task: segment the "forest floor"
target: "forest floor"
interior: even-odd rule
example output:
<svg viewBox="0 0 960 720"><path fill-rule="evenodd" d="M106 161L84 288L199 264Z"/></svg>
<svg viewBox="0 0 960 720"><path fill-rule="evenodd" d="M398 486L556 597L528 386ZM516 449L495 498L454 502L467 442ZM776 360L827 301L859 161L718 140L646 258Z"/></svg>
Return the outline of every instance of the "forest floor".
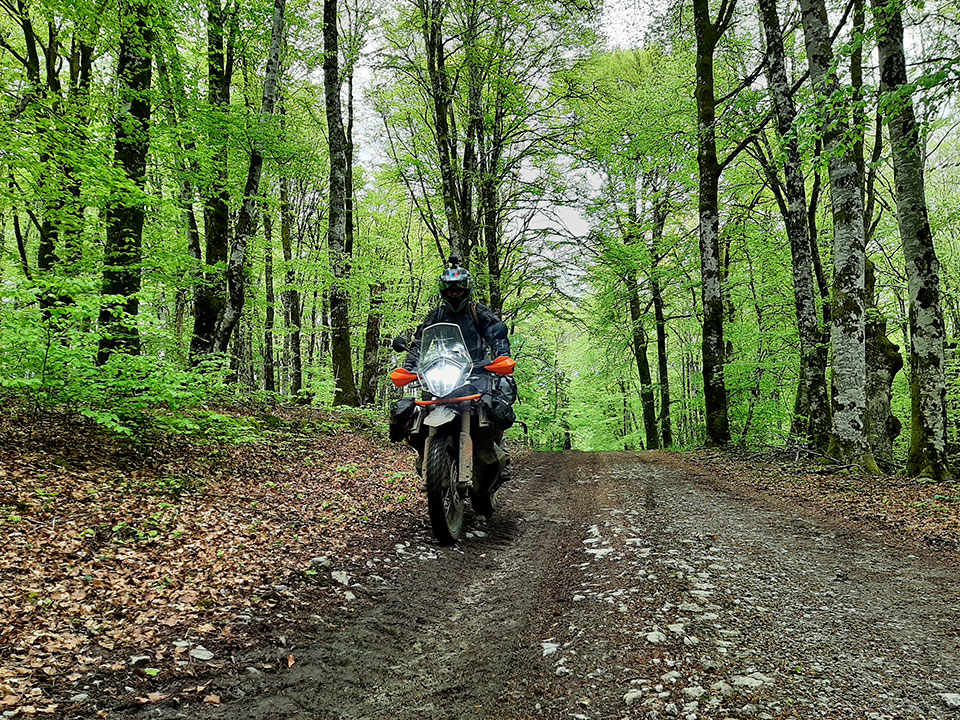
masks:
<svg viewBox="0 0 960 720"><path fill-rule="evenodd" d="M76 418L0 412L0 718L48 714L60 718L533 718L957 718L960 696L960 485L830 474L795 462L705 453L523 454L504 507L489 523L471 516L466 540L457 548L439 548L431 538L412 455L341 416L301 409L277 409L269 413L233 412L251 432L213 440L156 433L141 442L112 438Z"/></svg>

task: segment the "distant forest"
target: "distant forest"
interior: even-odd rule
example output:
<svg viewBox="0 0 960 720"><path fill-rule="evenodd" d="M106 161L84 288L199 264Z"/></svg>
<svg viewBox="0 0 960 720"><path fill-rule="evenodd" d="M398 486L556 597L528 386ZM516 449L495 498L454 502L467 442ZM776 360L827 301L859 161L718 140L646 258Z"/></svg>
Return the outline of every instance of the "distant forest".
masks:
<svg viewBox="0 0 960 720"><path fill-rule="evenodd" d="M788 447L869 472L903 470L916 477L946 478L960 441L960 141L955 93L960 83L960 10L955 2L721 0L627 6L644 29L633 47L608 34L612 9L571 0L326 0L322 3L240 0L173 3L163 0L0 0L0 393L43 410L71 408L122 434L213 404L284 398L317 405L366 407L381 416L396 392L385 378L396 359L387 347L393 335L409 335L437 300L437 278L450 254L464 258L476 280L476 299L504 318L511 330L521 396L513 439L539 448Z"/></svg>

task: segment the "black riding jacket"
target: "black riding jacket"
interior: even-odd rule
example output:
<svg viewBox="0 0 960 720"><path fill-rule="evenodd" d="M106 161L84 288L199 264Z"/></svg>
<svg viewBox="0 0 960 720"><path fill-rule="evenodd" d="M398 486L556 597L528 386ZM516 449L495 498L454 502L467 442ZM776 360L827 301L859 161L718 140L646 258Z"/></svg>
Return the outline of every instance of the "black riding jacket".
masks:
<svg viewBox="0 0 960 720"><path fill-rule="evenodd" d="M487 348L489 346L492 359L502 355L510 355L509 340L497 339L491 334L491 328L501 321L489 308L481 304L475 304L476 314L476 322L469 303L460 311L455 313L443 304L429 313L422 324L417 328L413 341L409 348L404 367L411 371L416 369L421 348L422 335L425 328L438 323L456 323L460 328L474 363L478 363L488 357Z"/></svg>

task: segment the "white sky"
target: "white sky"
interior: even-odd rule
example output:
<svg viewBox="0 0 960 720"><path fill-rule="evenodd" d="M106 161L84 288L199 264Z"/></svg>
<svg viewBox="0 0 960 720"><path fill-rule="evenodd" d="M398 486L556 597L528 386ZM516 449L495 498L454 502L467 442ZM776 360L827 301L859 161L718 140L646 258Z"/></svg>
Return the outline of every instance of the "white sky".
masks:
<svg viewBox="0 0 960 720"><path fill-rule="evenodd" d="M631 49L641 47L643 43L643 35L651 17L662 11L665 4L662 0L603 0L601 27L610 47L622 49Z"/></svg>

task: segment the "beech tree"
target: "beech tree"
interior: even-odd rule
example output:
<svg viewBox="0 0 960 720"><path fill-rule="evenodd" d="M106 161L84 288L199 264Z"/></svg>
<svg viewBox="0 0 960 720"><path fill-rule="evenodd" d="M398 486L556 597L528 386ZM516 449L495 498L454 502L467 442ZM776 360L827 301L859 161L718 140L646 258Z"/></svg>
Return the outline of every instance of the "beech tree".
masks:
<svg viewBox="0 0 960 720"><path fill-rule="evenodd" d="M340 100L339 47L336 0L324 0L323 20L324 24L324 92L330 165L328 227L328 244L334 281L330 290L331 340L334 376L336 380L334 405L358 405L358 400L353 370L350 329L349 297L343 285L347 273L346 222L347 198L347 148Z"/></svg>
<svg viewBox="0 0 960 720"><path fill-rule="evenodd" d="M832 407L833 411L831 451L844 460L858 464L871 471L878 471L866 435L866 364L864 307L865 297L865 247L863 213L858 172L849 146L845 145L849 124L849 112L840 99L840 86L835 67L826 11L822 0L802 0L801 11L807 59L821 117L831 190L834 242L833 247L834 276L832 305L833 393Z"/></svg>
<svg viewBox="0 0 960 720"><path fill-rule="evenodd" d="M889 135L896 190L897 219L902 240L909 291L911 420L911 438L907 466L908 475L938 478L950 475L947 456L945 360L944 351L945 331L941 301L940 268L928 217L924 181L922 146L912 102L903 45L903 27L899 0L874 0L873 4L877 33L880 64L880 86Z"/></svg>
<svg viewBox="0 0 960 720"><path fill-rule="evenodd" d="M771 98L776 116L776 123L783 149L783 169L785 181L781 192L779 182L771 184L782 210L791 251L797 324L799 332L801 361L800 374L805 403L800 410L805 416L804 431L811 445L822 452L828 450L830 433L830 403L826 376L827 356L827 339L821 331L817 313L816 294L813 275L813 253L818 252L811 243L807 213L807 199L800 148L799 128L795 126L796 114L791 86L786 72L784 47L776 0L758 0L766 43L766 69Z"/></svg>
<svg viewBox="0 0 960 720"><path fill-rule="evenodd" d="M190 353L195 360L201 356L213 352L217 346L216 329L218 321L226 307L227 299L226 274L222 269L227 262L229 251L229 211L228 164L230 131L229 116L238 28L237 5L235 1L225 8L220 0L206 0L207 68L207 99L210 122L206 142L211 151L209 164L200 189L203 202L203 222L205 274L203 283L198 284L194 300L194 325Z"/></svg>
<svg viewBox="0 0 960 720"><path fill-rule="evenodd" d="M121 33L117 75L120 86L114 158L117 168L130 185L117 190L107 209L107 224L102 291L103 301L99 314L100 328L98 363L104 364L115 351L138 356L141 346L137 323L141 282L142 238L144 219L144 191L150 126L151 104L149 95L152 76L152 36L150 2L136 2L121 5Z"/></svg>
<svg viewBox="0 0 960 720"><path fill-rule="evenodd" d="M693 7L696 42L696 96L698 117L697 156L699 171L699 225L702 305L703 309L702 354L707 443L711 446L724 446L730 442L727 389L724 376L725 354L721 256L719 237L719 180L724 165L718 160L716 137L716 101L714 69L714 55L721 36L729 29L734 17L737 0L722 0L716 19L711 16L708 0L693 0Z"/></svg>

